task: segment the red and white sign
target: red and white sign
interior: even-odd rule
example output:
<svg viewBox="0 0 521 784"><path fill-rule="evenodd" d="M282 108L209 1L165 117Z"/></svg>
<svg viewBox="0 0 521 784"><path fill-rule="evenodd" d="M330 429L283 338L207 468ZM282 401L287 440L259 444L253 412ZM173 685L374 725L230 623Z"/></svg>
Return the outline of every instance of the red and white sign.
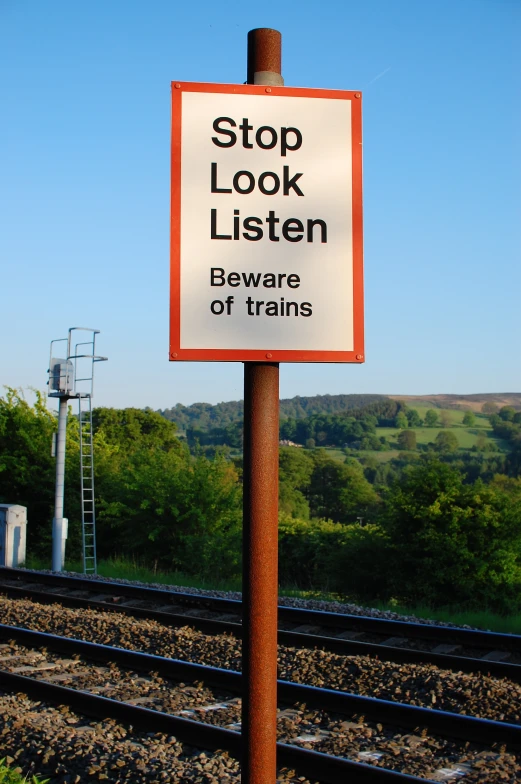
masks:
<svg viewBox="0 0 521 784"><path fill-rule="evenodd" d="M356 92L263 86L172 83L171 284L170 360L303 362L363 362L362 154L361 147L361 94Z"/></svg>

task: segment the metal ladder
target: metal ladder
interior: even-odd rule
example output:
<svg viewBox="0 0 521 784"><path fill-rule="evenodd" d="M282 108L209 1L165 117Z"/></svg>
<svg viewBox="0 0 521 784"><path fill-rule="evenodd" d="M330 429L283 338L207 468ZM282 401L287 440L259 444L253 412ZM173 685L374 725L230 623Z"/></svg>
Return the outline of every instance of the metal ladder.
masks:
<svg viewBox="0 0 521 784"><path fill-rule="evenodd" d="M78 397L79 405L79 419L80 465L81 497L82 523L83 569L85 574L97 574L95 510L93 436L91 394L83 394Z"/></svg>

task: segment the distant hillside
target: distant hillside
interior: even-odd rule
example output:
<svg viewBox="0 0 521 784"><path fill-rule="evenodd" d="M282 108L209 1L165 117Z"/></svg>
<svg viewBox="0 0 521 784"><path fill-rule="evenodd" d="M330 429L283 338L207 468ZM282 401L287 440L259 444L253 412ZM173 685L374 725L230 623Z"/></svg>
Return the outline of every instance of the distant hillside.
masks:
<svg viewBox="0 0 521 784"><path fill-rule="evenodd" d="M375 394L349 394L331 395L327 394L310 397L303 397L297 396L290 399L282 399L280 402L280 412L281 418L293 418L298 419L307 417L316 414L338 414L355 409L361 408L373 403L387 399L387 396Z"/></svg>
<svg viewBox="0 0 521 784"><path fill-rule="evenodd" d="M244 412L243 401L230 401L213 405L206 403L197 403L187 406L180 404L168 409L159 410L159 413L167 419L176 422L180 430L185 430L190 427L203 430L216 427L225 427L236 422L242 421ZM297 396L290 399L281 399L280 404L280 414L282 419L288 418L299 419L308 417L314 414L338 414L362 407L378 401L385 400L387 396L375 394L342 394L340 395L320 395L308 397Z"/></svg>
<svg viewBox="0 0 521 784"><path fill-rule="evenodd" d="M456 409L464 410L469 409L477 412L481 411L483 404L490 403L497 405L499 408L506 405L511 406L517 410L521 410L521 393L483 393L465 395L445 394L414 396L390 394L386 396L395 400L402 400L410 407L414 407L414 405L428 405L435 408Z"/></svg>
<svg viewBox="0 0 521 784"><path fill-rule="evenodd" d="M450 409L471 409L479 413L484 403L493 403L500 407L506 405L512 406L517 410L521 410L521 393L489 393L465 395L434 395L414 396L406 395L350 394L306 396L280 400L280 419L302 419L315 415L336 415L386 400L404 401L408 407L421 406ZM218 404L198 403L187 406L180 404L158 412L167 419L176 423L181 431L185 431L189 428L206 431L215 428L225 428L243 420L243 400L237 401L222 402Z"/></svg>

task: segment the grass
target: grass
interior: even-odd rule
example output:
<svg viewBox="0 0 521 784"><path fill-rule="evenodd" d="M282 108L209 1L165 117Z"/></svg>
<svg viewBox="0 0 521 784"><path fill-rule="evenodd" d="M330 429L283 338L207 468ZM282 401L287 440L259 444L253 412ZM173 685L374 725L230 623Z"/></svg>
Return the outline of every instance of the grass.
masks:
<svg viewBox="0 0 521 784"><path fill-rule="evenodd" d="M291 589L281 589L280 595L298 598L361 604L369 609L375 609L394 612L400 615L414 616L420 619L429 619L452 623L458 626L472 626L484 630L507 633L521 634L521 613L508 616L501 616L486 610L463 610L453 607L434 609L424 605L415 605L409 606L392 599L388 602L376 601L366 604L355 599L338 594L318 591Z"/></svg>
<svg viewBox="0 0 521 784"><path fill-rule="evenodd" d="M469 428L457 427L453 426L448 428L428 427L415 428L417 443L424 445L435 441L439 433L445 431L454 433L462 449L469 449L476 444L480 435L485 436L490 447L491 451L500 451L501 441L489 435L490 431L476 427ZM387 428L377 428L377 436L383 436L390 440L395 438L401 429L385 427Z"/></svg>
<svg viewBox="0 0 521 784"><path fill-rule="evenodd" d="M45 784L50 780L48 779L43 780L33 776L29 780L26 776L22 776L21 770L19 767L13 768L6 764L6 758L0 760L0 784Z"/></svg>
<svg viewBox="0 0 521 784"><path fill-rule="evenodd" d="M235 591L241 591L241 580L213 581L208 581L175 571L169 572L142 564L134 560L116 557L98 561L98 567L97 572L99 576L115 579L121 579L149 583L155 583L183 587L191 587L210 590ZM51 566L51 560L28 557L25 566L30 569L41 570L49 570ZM65 571L83 573L83 566L80 561L66 560Z"/></svg>
<svg viewBox="0 0 521 784"><path fill-rule="evenodd" d="M346 458L346 453L341 449L333 447L323 447L327 453L329 457L343 463Z"/></svg>
<svg viewBox="0 0 521 784"><path fill-rule="evenodd" d="M415 409L423 420L428 410L434 410L440 417L443 411L443 416L447 418L451 426L455 426L462 425L462 421L465 415L470 409L465 408L464 410L447 408L440 408L435 405L430 405L423 402L406 401L408 409ZM481 415L477 412L473 411L476 421L476 425L481 428L492 430L487 415Z"/></svg>
<svg viewBox="0 0 521 784"><path fill-rule="evenodd" d="M395 612L402 615L413 615L419 618L438 620L452 623L459 626L466 625L492 631L521 634L521 613L509 616L502 616L486 610L466 611L452 607L435 610L426 606L410 606L401 604L395 600L385 603L377 601L364 606ZM217 581L204 580L177 572L162 571L122 558L112 558L98 562L98 575L108 577L150 583L157 583L181 587L193 587L205 590L241 591L241 580ZM360 603L357 599L343 595L311 590L301 590L290 586L278 589L281 596L330 601ZM50 562L39 559L28 559L27 568L36 569L50 569ZM83 568L79 562L66 562L67 570L81 572Z"/></svg>
<svg viewBox="0 0 521 784"><path fill-rule="evenodd" d="M380 463L383 463L397 457L400 453L398 449L392 449L384 451L362 450L358 450L349 455L349 457L358 458L370 456ZM332 447L322 447L327 452L328 456L337 461L343 463L345 462L347 455L343 450Z"/></svg>
<svg viewBox="0 0 521 784"><path fill-rule="evenodd" d="M501 616L486 610L461 610L457 608L443 608L435 610L425 606L406 607L397 602L388 603L375 602L371 605L379 609L391 610L403 615L413 615L419 618L430 619L453 623L459 626L467 625L490 631L517 634L521 634L521 613L508 616Z"/></svg>
<svg viewBox="0 0 521 784"><path fill-rule="evenodd" d="M364 450L360 450L352 454L352 457L371 457L379 463L384 463L389 461L394 458L398 457L401 451L397 449L390 449L392 450L380 451Z"/></svg>

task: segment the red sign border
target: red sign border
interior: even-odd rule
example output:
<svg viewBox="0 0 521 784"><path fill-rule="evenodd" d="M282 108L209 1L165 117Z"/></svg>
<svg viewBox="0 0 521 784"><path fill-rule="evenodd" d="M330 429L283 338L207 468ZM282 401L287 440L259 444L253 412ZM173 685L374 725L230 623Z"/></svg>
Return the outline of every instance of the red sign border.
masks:
<svg viewBox="0 0 521 784"><path fill-rule="evenodd" d="M170 292L170 361L240 361L356 363L364 363L363 240L362 181L362 151L361 92L255 85L241 85L186 82L172 82L171 185ZM264 95L268 101L270 96L303 97L350 100L352 110L352 180L353 292L353 327L354 351L315 351L264 349L182 349L180 344L181 300L180 282L181 264L181 152L182 92Z"/></svg>

